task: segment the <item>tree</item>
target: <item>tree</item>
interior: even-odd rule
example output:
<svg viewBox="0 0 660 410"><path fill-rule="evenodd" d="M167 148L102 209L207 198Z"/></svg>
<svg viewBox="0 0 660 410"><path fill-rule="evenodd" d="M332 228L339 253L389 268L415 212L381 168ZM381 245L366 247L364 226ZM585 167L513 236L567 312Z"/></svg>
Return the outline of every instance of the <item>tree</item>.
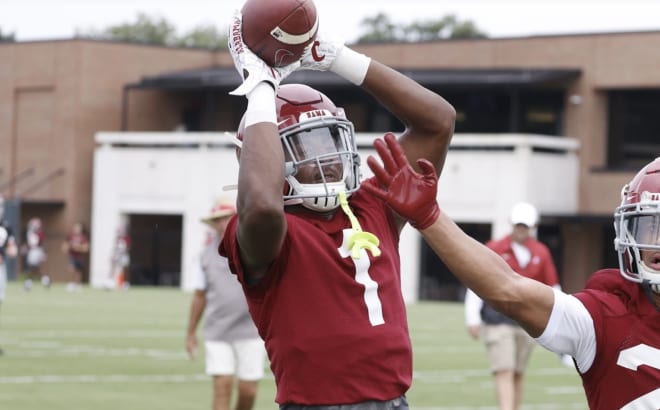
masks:
<svg viewBox="0 0 660 410"><path fill-rule="evenodd" d="M398 41L401 37L402 33L399 31L402 29L392 22L388 15L381 12L372 17L364 17L360 23L362 27L366 27L366 33L359 37L357 43L368 43Z"/></svg>
<svg viewBox="0 0 660 410"><path fill-rule="evenodd" d="M97 39L121 41L156 45L209 48L215 49L227 47L227 35L222 33L213 26L202 26L194 29L182 36L178 36L174 25L162 17L151 17L143 13L139 13L135 22L111 26L100 31L92 31L77 34L78 37Z"/></svg>
<svg viewBox="0 0 660 410"><path fill-rule="evenodd" d="M210 25L202 26L196 28L177 40L177 45L184 47L195 47L213 49L222 49L227 48L227 38L226 29L221 32L215 27Z"/></svg>
<svg viewBox="0 0 660 410"><path fill-rule="evenodd" d="M15 42L15 35L13 32L9 33L4 33L0 27L0 42Z"/></svg>
<svg viewBox="0 0 660 410"><path fill-rule="evenodd" d="M414 42L446 39L469 38L485 38L488 36L479 30L473 22L469 21L459 21L455 15L448 15L436 20L415 21L409 24L395 24L385 13L379 13L372 17L366 17L362 20L361 24L364 28L365 33L358 38L357 43L394 42Z"/></svg>

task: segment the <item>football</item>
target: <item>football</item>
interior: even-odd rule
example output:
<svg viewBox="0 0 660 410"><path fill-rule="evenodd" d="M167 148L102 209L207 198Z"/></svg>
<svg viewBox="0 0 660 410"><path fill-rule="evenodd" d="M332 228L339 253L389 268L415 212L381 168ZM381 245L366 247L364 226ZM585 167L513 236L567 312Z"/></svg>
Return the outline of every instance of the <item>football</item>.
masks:
<svg viewBox="0 0 660 410"><path fill-rule="evenodd" d="M315 40L318 27L318 18L315 5L312 0L247 0L242 9L242 32L243 40L250 50L272 67L279 67L288 65L301 58L306 46Z"/></svg>

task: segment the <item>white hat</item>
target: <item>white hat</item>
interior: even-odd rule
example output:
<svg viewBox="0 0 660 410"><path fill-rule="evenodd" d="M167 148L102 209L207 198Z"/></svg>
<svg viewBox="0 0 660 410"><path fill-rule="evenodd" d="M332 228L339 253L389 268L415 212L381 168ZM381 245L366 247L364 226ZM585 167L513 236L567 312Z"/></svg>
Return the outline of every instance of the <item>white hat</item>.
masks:
<svg viewBox="0 0 660 410"><path fill-rule="evenodd" d="M512 224L515 225L519 224L523 224L529 227L533 227L537 224L538 220L538 212L534 206L525 202L521 202L514 205L511 211L510 218Z"/></svg>
<svg viewBox="0 0 660 410"><path fill-rule="evenodd" d="M225 199L220 200L216 201L209 214L209 215L201 219L201 221L208 224L213 222L214 220L234 215L236 213L236 209L233 203Z"/></svg>

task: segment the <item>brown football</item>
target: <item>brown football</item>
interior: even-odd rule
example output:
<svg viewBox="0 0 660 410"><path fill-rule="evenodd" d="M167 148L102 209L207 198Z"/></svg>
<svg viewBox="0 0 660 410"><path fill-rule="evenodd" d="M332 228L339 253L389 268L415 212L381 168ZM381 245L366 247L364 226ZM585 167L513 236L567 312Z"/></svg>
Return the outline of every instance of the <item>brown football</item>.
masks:
<svg viewBox="0 0 660 410"><path fill-rule="evenodd" d="M290 64L301 58L305 48L309 44L315 39L318 27L318 18L315 5L312 0L247 0L242 9L242 34L244 43L271 67L280 67Z"/></svg>

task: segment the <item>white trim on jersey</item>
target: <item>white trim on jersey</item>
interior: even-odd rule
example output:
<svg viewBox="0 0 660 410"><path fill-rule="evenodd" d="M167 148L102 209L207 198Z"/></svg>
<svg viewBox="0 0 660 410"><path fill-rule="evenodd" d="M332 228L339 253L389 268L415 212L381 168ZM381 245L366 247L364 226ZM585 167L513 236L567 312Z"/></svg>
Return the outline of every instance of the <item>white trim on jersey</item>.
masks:
<svg viewBox="0 0 660 410"><path fill-rule="evenodd" d="M201 262L198 257L198 260L194 264L192 275L192 280L193 290L197 290L204 291L207 289L207 282L205 274L202 267Z"/></svg>
<svg viewBox="0 0 660 410"><path fill-rule="evenodd" d="M554 288L554 300L553 309L547 325L543 333L536 339L539 344L551 351L562 354L568 354L574 358L579 371L583 374L589 370L593 363L596 352L596 340L593 320L586 308L578 299Z"/></svg>
<svg viewBox="0 0 660 410"><path fill-rule="evenodd" d="M482 322L481 317L481 310L483 306L483 300L474 292L473 292L469 287L466 291L464 304L465 312L465 321L467 326L474 326L481 325Z"/></svg>

